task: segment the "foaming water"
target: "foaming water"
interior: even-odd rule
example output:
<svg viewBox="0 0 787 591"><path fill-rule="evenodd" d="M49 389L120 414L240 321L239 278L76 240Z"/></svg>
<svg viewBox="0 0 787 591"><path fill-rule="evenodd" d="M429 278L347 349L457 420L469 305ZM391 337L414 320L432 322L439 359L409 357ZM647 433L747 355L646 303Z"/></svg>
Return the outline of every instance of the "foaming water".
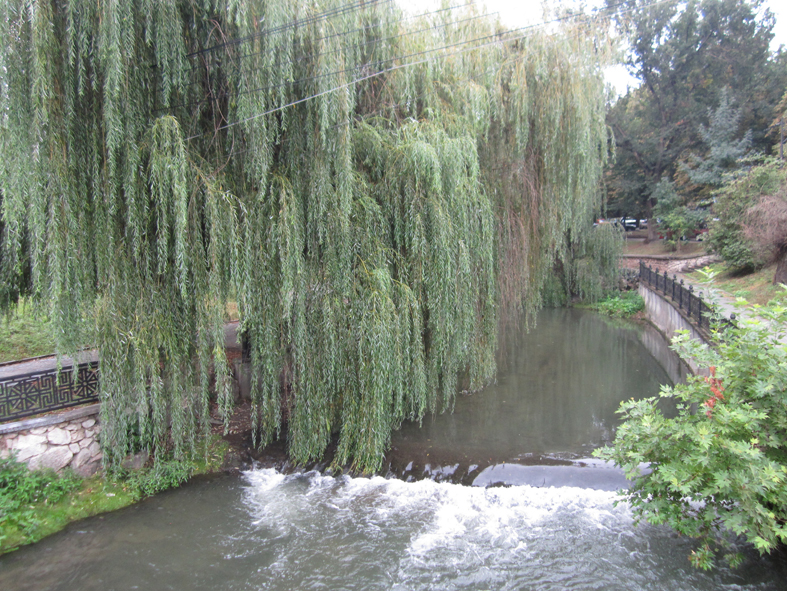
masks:
<svg viewBox="0 0 787 591"><path fill-rule="evenodd" d="M397 479L333 477L314 472L286 475L268 469L251 471L238 478L227 477L191 484L118 512L79 523L35 545L0 558L0 590L114 590L139 589L208 590L286 590L299 589L344 590L563 589L646 590L787 589L787 564L783 557L761 558L749 548L745 564L734 572L722 567L712 573L697 572L686 560L694 542L676 536L666 528L633 524L631 512L625 504L615 505L616 493L571 487L541 488L526 486L480 488L427 480L408 483Z"/></svg>
<svg viewBox="0 0 787 591"><path fill-rule="evenodd" d="M260 527L275 528L286 522L286 553L303 557L307 570L288 571L281 583L267 573L252 584L252 588L289 588L370 589L787 589L785 564L750 556L746 566L733 572L723 568L712 574L696 572L686 560L693 542L678 538L669 529L634 525L630 511L624 503L615 507L616 493L570 487L556 488L515 487L482 489L426 480L412 483L391 479L333 478L314 473L284 477L270 470L247 473L246 503Z"/></svg>

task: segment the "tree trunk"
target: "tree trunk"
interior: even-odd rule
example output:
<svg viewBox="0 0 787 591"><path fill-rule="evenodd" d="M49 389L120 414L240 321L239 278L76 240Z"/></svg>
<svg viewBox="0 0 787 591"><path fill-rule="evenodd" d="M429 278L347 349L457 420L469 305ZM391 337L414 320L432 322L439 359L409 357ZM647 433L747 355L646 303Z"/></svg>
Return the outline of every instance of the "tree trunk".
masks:
<svg viewBox="0 0 787 591"><path fill-rule="evenodd" d="M646 202L646 214L648 222L648 230L647 237L644 244L648 244L653 241L657 239L656 226L656 221L653 217L653 203L650 197Z"/></svg>
<svg viewBox="0 0 787 591"><path fill-rule="evenodd" d="M787 284L787 244L783 244L778 251L777 260L778 262L773 281L773 285Z"/></svg>

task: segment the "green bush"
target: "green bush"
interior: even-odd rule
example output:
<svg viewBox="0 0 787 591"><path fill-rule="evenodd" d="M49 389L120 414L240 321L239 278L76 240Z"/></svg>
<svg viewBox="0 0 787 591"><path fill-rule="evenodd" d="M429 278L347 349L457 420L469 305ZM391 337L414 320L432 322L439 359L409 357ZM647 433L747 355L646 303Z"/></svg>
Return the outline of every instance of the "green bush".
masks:
<svg viewBox="0 0 787 591"><path fill-rule="evenodd" d="M763 266L766 262L753 246L752 242L745 237L742 223L748 210L760 196L774 193L784 181L787 171L780 161L768 158L763 164L751 167L748 172L740 173L728 180L716 194L713 209L716 219L710 226L708 241L710 249L721 256L733 271L751 271Z"/></svg>
<svg viewBox="0 0 787 591"><path fill-rule="evenodd" d="M192 462L172 459L156 462L153 466L125 475L125 483L135 500L139 500L165 490L177 487L184 483L194 473L194 466Z"/></svg>
<svg viewBox="0 0 787 591"><path fill-rule="evenodd" d="M758 314L766 320L741 320L739 326L717 334L719 344L717 350L689 339L686 332L677 338L673 347L685 359L692 358L709 371L709 377L696 376L673 388L664 387L659 397L623 402L619 411L625 420L618 429L613 446L595 452L599 457L613 461L624 469L634 482L631 488L621 493L632 507L637 519L670 526L680 533L700 539L701 544L690 558L695 566L708 569L714 562L714 548L719 549L735 564L741 559L724 532L742 535L763 554L787 542L787 348L783 343L787 321L787 306L772 301L767 307L758 308ZM679 411L674 418L666 418L658 408L660 397L673 398ZM645 475L638 474L641 463L649 463L652 471Z"/></svg>
<svg viewBox="0 0 787 591"><path fill-rule="evenodd" d="M645 304L643 298L635 291L622 292L618 295L610 296L595 304L593 308L612 317L621 318L627 318L644 309Z"/></svg>
<svg viewBox="0 0 787 591"><path fill-rule="evenodd" d="M73 472L67 471L60 475L50 470L29 470L25 464L17 461L13 456L0 460L0 531L0 542L4 539L4 529L9 526L15 527L25 532L30 532L39 525L36 506L42 503L49 505L55 504L68 494L78 489L82 481Z"/></svg>

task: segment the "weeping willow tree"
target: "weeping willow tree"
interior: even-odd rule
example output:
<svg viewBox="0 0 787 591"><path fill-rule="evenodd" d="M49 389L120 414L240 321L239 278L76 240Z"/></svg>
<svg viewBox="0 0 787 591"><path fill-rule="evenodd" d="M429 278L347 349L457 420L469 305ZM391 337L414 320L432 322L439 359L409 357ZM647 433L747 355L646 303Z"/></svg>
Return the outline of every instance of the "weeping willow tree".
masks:
<svg viewBox="0 0 787 591"><path fill-rule="evenodd" d="M260 446L287 432L290 454L297 463L320 458L334 432L339 436L337 462L368 471L378 467L393 430L403 421L450 408L457 389L478 389L494 378L498 327L504 320L537 310L557 262L568 264L599 204L597 185L607 150L601 65L606 55L586 21L571 23L559 33L505 31L472 6L409 18L391 2L255 0L218 3L213 0L3 0L0 17L0 178L3 302L6 307L27 292L53 315L60 354L96 346L100 354L103 443L107 463L117 462L137 443L160 452L172 445L176 456L194 453L208 428L212 396L225 419L231 411L230 373L222 344L226 301L235 300L251 347L254 434Z"/></svg>

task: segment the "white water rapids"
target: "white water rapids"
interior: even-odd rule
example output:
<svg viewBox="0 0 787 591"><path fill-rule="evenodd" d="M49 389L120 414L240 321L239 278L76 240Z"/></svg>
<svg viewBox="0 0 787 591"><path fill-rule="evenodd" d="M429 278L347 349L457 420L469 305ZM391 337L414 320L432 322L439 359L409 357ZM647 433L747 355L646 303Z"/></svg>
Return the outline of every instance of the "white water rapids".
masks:
<svg viewBox="0 0 787 591"><path fill-rule="evenodd" d="M695 542L677 536L667 528L633 524L632 514L626 504L615 505L616 493L571 487L545 488L522 486L481 488L428 480L408 483L397 479L333 477L314 472L286 475L266 469L192 483L121 511L79 522L39 543L0 558L0 587L3 591L240 590L480 590L776 590L787 589L787 561L783 555L762 558L745 546L745 565L733 571L722 565L711 573L694 570L687 560Z"/></svg>
<svg viewBox="0 0 787 591"><path fill-rule="evenodd" d="M723 568L711 575L693 570L686 557L694 545L665 528L633 524L631 512L625 504L615 505L616 493L576 488L538 488L527 486L483 489L427 480L411 483L377 477L372 479L324 476L315 472L287 477L270 469L246 473L248 484L243 496L257 532L263 532L272 561L248 581L248 589L627 589L786 589L784 563L768 565L753 554L745 567L733 572Z"/></svg>

